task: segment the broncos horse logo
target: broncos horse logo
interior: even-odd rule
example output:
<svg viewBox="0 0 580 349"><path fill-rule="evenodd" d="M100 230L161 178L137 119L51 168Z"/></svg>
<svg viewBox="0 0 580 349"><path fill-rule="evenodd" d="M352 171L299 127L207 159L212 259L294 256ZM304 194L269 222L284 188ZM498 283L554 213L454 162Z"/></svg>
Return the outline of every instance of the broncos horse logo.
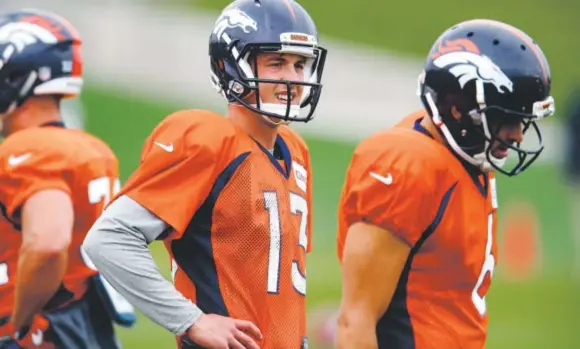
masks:
<svg viewBox="0 0 580 349"><path fill-rule="evenodd" d="M474 52L466 51L452 51L454 52L444 53L434 59L433 64L440 68L446 68L458 79L459 83L462 88L469 82L475 80L481 80L485 83L489 83L495 86L498 92L502 94L508 92L513 92L513 83L497 65L492 60L487 57Z"/></svg>
<svg viewBox="0 0 580 349"><path fill-rule="evenodd" d="M215 27L213 33L217 35L218 37L222 37L226 29L231 28L241 28L245 33L249 33L252 31L257 31L258 27L256 22L244 12L237 8L228 8L222 13L216 22Z"/></svg>
<svg viewBox="0 0 580 349"><path fill-rule="evenodd" d="M38 42L53 44L57 42L57 37L48 29L32 23L24 22L18 22L16 23L10 23L0 27L0 45L5 45L4 50L0 54L0 69L11 58L13 54L22 52L25 48Z"/></svg>

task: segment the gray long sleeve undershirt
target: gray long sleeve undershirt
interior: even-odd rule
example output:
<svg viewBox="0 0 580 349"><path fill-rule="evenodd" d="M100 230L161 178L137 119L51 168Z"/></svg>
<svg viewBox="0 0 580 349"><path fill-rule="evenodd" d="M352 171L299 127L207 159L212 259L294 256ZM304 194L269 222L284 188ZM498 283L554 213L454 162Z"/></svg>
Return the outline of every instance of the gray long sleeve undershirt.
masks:
<svg viewBox="0 0 580 349"><path fill-rule="evenodd" d="M155 263L147 245L154 240L167 229L168 225L134 200L126 196L121 196L110 205L92 227L85 239L83 247L93 263L99 271L111 285L133 305L153 321L174 334L180 334L187 330L202 314L201 310L193 303L176 290L173 284L163 277Z"/></svg>

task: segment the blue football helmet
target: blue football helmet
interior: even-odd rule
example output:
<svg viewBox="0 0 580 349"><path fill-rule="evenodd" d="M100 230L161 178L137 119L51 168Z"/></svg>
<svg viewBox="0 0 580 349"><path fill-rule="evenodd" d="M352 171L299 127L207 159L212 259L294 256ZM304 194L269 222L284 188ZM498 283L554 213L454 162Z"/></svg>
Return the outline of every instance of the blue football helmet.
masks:
<svg viewBox="0 0 580 349"><path fill-rule="evenodd" d="M287 122L292 121L307 122L312 119L320 97L322 87L321 80L327 51L318 44L318 32L312 19L303 7L293 0L237 0L225 8L217 20L209 41L209 51L212 82L216 88L230 103L237 102L249 109L264 116L277 118ZM254 75L257 70L256 55L263 52L272 52L298 54L307 58L303 81L260 79ZM259 84L287 84L287 104L263 103L260 98ZM304 86L298 104L291 104L290 90L292 85ZM250 104L246 98L252 94L256 94L256 104Z"/></svg>
<svg viewBox="0 0 580 349"><path fill-rule="evenodd" d="M57 15L49 12L25 9L0 15L0 114L9 114L28 100L33 95L53 95L62 98L76 97L80 92L83 84L82 73L81 40L77 31L69 22Z"/></svg>
<svg viewBox="0 0 580 349"><path fill-rule="evenodd" d="M522 31L512 26L498 21L478 19L462 22L448 29L437 39L428 55L423 72L419 78L419 95L425 108L452 150L463 160L485 171L497 171L512 176L522 172L534 162L543 150L541 133L537 121L555 113L554 99L550 96L551 74L547 59L538 44ZM501 126L506 124L517 125L522 128L525 140L536 139L537 147L530 149L513 140L502 140L497 136ZM499 143L503 150L517 153L517 160L512 169L505 169L506 157L500 158L493 156L492 145Z"/></svg>

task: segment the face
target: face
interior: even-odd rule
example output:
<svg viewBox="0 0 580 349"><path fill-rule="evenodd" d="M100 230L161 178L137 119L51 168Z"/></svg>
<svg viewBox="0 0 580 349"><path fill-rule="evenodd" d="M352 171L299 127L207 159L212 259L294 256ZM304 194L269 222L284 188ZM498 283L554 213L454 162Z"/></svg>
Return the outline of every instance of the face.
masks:
<svg viewBox="0 0 580 349"><path fill-rule="evenodd" d="M488 118L490 132L495 133L497 139L491 144L491 155L498 159L503 159L507 157L509 153L509 148L502 144L499 140L510 145L513 145L518 143L522 143L524 135L523 132L523 125L520 119L509 120L501 122L497 119L492 118Z"/></svg>
<svg viewBox="0 0 580 349"><path fill-rule="evenodd" d="M13 111L9 113L0 114L0 136L5 137L6 137L11 133L12 125L11 120L24 109L26 108L26 102L25 104Z"/></svg>
<svg viewBox="0 0 580 349"><path fill-rule="evenodd" d="M268 53L260 53L256 58L257 77L261 79L296 81L304 81L304 71L307 59L302 56L294 54ZM281 104L287 104L288 92L288 86L284 83L259 83L259 95L262 103ZM304 87L303 85L290 84L290 94L291 104L299 104Z"/></svg>

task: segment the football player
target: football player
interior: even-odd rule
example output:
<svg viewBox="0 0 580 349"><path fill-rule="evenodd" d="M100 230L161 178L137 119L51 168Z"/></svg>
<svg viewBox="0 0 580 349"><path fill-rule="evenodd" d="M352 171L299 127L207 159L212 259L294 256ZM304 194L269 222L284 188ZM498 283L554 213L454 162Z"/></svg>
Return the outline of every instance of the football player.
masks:
<svg viewBox="0 0 580 349"><path fill-rule="evenodd" d="M174 113L161 122L146 141L138 169L91 229L84 243L87 252L114 287L151 319L176 335L179 348L306 348L305 304L306 286L306 252L310 250L312 177L309 152L303 139L286 125L290 122L307 122L311 120L321 93L321 80L326 52L319 44L315 24L303 7L293 0L237 0L225 8L215 23L209 42L211 77L217 89L228 101L227 118L207 110L187 110ZM157 270L146 244L156 240L163 240L172 258L174 285L164 279Z"/></svg>
<svg viewBox="0 0 580 349"><path fill-rule="evenodd" d="M62 99L75 97L81 92L82 76L81 39L71 24L55 14L34 10L21 10L0 15L0 120L2 124L1 134L5 138L0 145L0 320L0 348L118 348L111 317L104 306L111 299L101 298L105 289L90 261L83 259L80 246L89 228L101 213L106 202L119 187L117 158L105 143L84 131L67 129L62 121L59 105Z"/></svg>
<svg viewBox="0 0 580 349"><path fill-rule="evenodd" d="M530 166L542 151L540 130L536 122L554 113L554 99L550 96L551 78L548 63L538 44L522 31L507 24L491 20L470 20L458 24L445 31L432 46L419 79L419 93L425 109L410 115L394 127L364 139L356 148L347 172L339 207L338 255L342 265L343 291L338 320L338 347L342 349L397 348L484 348L487 320L486 295L497 260L496 227L498 205L494 173L499 172L513 177ZM515 155L513 161L506 161L509 155ZM529 149L523 146L524 135Z"/></svg>

